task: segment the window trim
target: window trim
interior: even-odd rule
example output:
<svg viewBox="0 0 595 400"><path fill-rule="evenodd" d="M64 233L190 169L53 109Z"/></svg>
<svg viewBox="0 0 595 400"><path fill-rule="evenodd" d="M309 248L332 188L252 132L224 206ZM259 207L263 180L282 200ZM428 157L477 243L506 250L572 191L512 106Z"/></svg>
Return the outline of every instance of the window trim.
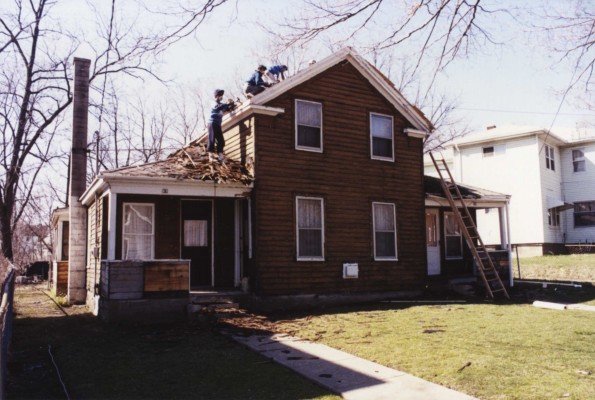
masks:
<svg viewBox="0 0 595 400"><path fill-rule="evenodd" d="M396 207L395 203L385 202L372 202L372 218L373 236L372 234L373 242L373 253L374 261L398 261L398 247L397 232ZM388 257L384 256L377 256L376 232L377 232L375 224L375 205L388 205L392 207L393 215L393 224L394 230L392 231L394 234L394 242L395 256ZM381 231L384 232L389 232L387 231Z"/></svg>
<svg viewBox="0 0 595 400"><path fill-rule="evenodd" d="M376 160L391 162L395 162L395 140L394 117L391 115L374 112L369 112L369 127L370 149L370 155L371 159ZM386 157L374 155L373 138L374 138L372 130L372 120L374 115L384 117L388 117L391 121L391 157Z"/></svg>
<svg viewBox="0 0 595 400"><path fill-rule="evenodd" d="M447 226L446 220L447 216L455 216L455 212L444 212L443 231L444 229L444 255L446 260L459 260L464 258L463 238L463 234L462 232L458 235L460 240L459 239L460 244L461 254L460 256L449 256L447 253L448 247L447 238L456 236L454 235L448 235L446 230ZM457 222L455 217L455 222Z"/></svg>
<svg viewBox="0 0 595 400"><path fill-rule="evenodd" d="M296 261L325 261L325 222L324 199L323 197L305 196L295 196L295 223L296 235L295 239L296 249ZM300 229L299 224L299 200L317 200L320 202L321 210L321 256L300 256L299 240L300 238L299 233Z"/></svg>
<svg viewBox="0 0 595 400"><path fill-rule="evenodd" d="M586 172L585 148L583 147L578 147L580 148L575 148L571 149L571 153L573 168L573 173L579 173ZM581 157L575 159L574 155L574 151L581 151L582 155ZM577 167L577 163L581 163L582 167L582 169L581 170L577 170L576 165Z"/></svg>
<svg viewBox="0 0 595 400"><path fill-rule="evenodd" d="M547 210L548 226L553 229L559 229L560 227L560 211L555 208L551 208Z"/></svg>
<svg viewBox="0 0 595 400"><path fill-rule="evenodd" d="M574 202L575 208L573 211L573 224L574 228L579 228L577 229L586 228L594 228L595 224L581 224L577 225L576 220L577 222L577 214L582 215L588 215L595 214L595 211L577 212L576 210L576 206L582 203L595 203L595 200L586 200L588 201L584 201ZM595 204L594 207L592 208L595 208Z"/></svg>
<svg viewBox="0 0 595 400"><path fill-rule="evenodd" d="M486 147L482 147L482 156L485 158L489 157L493 157L495 154L495 147L493 146L484 146Z"/></svg>
<svg viewBox="0 0 595 400"><path fill-rule="evenodd" d="M295 99L294 104L295 114L294 118L295 144L295 149L297 150L321 153L323 152L323 104L320 102L311 101L309 100ZM298 102L308 103L320 105L320 147L318 148L314 147L302 146L298 144ZM303 126L309 126L308 124Z"/></svg>
<svg viewBox="0 0 595 400"><path fill-rule="evenodd" d="M553 147L546 144L545 146L544 144L545 152L545 157L546 169L553 171L555 171L555 154L554 149Z"/></svg>
<svg viewBox="0 0 595 400"><path fill-rule="evenodd" d="M131 202L122 202L122 213L121 244L121 260L130 260L124 257L125 245L124 246L125 234L124 229L125 213L125 209L127 205L135 205L150 206L151 208L152 231L150 236L152 236L151 249L151 254L149 260L155 260L155 203Z"/></svg>

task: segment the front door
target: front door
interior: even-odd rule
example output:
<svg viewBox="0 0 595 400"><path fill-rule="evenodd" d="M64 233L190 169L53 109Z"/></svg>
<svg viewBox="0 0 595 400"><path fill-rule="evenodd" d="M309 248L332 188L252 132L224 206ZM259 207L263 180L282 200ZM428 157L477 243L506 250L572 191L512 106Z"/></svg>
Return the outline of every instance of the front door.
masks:
<svg viewBox="0 0 595 400"><path fill-rule="evenodd" d="M440 231L439 226L438 209L426 209L426 233L427 255L427 267L428 275L439 275L441 272L441 267L440 263L441 259L440 255L439 234Z"/></svg>
<svg viewBox="0 0 595 400"><path fill-rule="evenodd" d="M182 200L181 215L182 240L181 259L191 259L190 272L190 288L203 287L213 287L213 238L212 227L213 205L212 201L208 200Z"/></svg>

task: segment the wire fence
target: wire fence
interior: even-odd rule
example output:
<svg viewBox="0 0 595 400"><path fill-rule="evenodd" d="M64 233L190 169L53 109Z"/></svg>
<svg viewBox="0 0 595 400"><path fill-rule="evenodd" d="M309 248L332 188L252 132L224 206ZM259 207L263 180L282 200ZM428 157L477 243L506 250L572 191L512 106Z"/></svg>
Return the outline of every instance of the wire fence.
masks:
<svg viewBox="0 0 595 400"><path fill-rule="evenodd" d="M7 363L9 355L9 349L12 337L13 325L13 307L14 291L15 273L16 269L14 266L10 265L2 286L1 292L0 315L0 400L6 399L7 369Z"/></svg>

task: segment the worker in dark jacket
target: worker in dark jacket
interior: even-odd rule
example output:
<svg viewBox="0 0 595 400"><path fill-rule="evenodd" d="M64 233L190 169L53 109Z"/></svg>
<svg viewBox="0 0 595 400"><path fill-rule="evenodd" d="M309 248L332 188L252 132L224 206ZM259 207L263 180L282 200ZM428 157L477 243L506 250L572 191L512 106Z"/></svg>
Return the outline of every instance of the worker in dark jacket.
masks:
<svg viewBox="0 0 595 400"><path fill-rule="evenodd" d="M217 89L214 93L216 103L211 110L208 126L208 146L209 158L211 159L213 153L217 152L220 161L224 161L224 157L223 152L225 144L221 125L223 113L232 111L236 106L232 99L226 103L222 103L222 99L225 91L221 89Z"/></svg>
<svg viewBox="0 0 595 400"><path fill-rule="evenodd" d="M263 65L260 65L251 76L249 80L246 83L245 94L249 99L265 90L266 87L270 87L271 85L263 80L263 75L267 68Z"/></svg>
<svg viewBox="0 0 595 400"><path fill-rule="evenodd" d="M273 66L268 68L265 75L269 83L274 84L274 83L278 83L283 80L285 79L285 72L288 71L288 67L285 65L275 65Z"/></svg>

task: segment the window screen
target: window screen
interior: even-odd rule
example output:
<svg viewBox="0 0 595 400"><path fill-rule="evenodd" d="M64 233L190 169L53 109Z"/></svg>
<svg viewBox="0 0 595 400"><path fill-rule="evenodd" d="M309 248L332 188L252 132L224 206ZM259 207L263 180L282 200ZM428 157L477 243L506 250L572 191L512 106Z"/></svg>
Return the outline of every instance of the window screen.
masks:
<svg viewBox="0 0 595 400"><path fill-rule="evenodd" d="M321 198L311 198L297 197L297 249L298 259L323 259L323 203Z"/></svg>
<svg viewBox="0 0 595 400"><path fill-rule="evenodd" d="M123 229L122 233L123 237L123 252L122 259L153 259L154 229L154 204L123 203Z"/></svg>
<svg viewBox="0 0 595 400"><path fill-rule="evenodd" d="M375 158L388 159L393 160L393 121L392 117L378 114L371 113L370 116L372 157Z"/></svg>
<svg viewBox="0 0 595 400"><path fill-rule="evenodd" d="M386 259L395 260L397 255L396 250L396 237L395 214L395 209L393 204L387 203L374 203L373 206L374 230L374 243L375 259Z"/></svg>
<svg viewBox="0 0 595 400"><path fill-rule="evenodd" d="M317 150L322 150L322 105L318 103L296 100L296 147Z"/></svg>

